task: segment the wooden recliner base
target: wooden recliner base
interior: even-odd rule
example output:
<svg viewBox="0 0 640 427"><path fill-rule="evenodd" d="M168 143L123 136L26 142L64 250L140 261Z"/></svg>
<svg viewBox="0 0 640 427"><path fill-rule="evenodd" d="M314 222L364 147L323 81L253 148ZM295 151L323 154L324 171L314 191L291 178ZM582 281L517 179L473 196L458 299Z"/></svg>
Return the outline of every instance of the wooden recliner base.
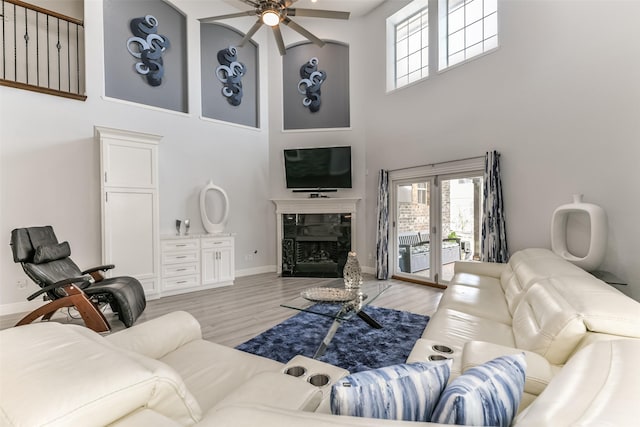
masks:
<svg viewBox="0 0 640 427"><path fill-rule="evenodd" d="M68 296L54 300L28 314L18 322L15 326L20 326L28 324L41 317L46 321L49 320L58 309L66 307L75 307L84 321L87 327L97 332L107 332L111 329L109 324L103 313L89 300L83 291L72 285L63 287Z"/></svg>

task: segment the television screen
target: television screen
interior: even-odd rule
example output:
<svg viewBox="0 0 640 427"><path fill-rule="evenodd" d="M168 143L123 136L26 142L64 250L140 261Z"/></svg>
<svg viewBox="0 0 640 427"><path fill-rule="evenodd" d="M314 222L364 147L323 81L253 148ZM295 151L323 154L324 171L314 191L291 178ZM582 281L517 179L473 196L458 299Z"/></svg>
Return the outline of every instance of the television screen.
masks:
<svg viewBox="0 0 640 427"><path fill-rule="evenodd" d="M325 189L352 188L351 163L351 147L347 146L337 147L307 148L301 149L284 149L284 155L285 175L287 188L294 189Z"/></svg>

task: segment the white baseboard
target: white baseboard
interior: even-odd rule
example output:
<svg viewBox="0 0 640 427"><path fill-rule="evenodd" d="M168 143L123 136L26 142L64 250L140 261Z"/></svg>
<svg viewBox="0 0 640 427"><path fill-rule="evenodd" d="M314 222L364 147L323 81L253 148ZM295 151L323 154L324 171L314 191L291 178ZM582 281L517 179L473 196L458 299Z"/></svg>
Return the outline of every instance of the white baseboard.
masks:
<svg viewBox="0 0 640 427"><path fill-rule="evenodd" d="M44 304L41 298L31 301L26 301L13 303L3 304L0 305L0 315L5 315L30 312L38 308Z"/></svg>
<svg viewBox="0 0 640 427"><path fill-rule="evenodd" d="M371 274L374 275L376 274L376 270L375 267L363 266L361 268L363 273Z"/></svg>
<svg viewBox="0 0 640 427"><path fill-rule="evenodd" d="M264 266L246 269L238 270L237 269L235 273L236 277L241 277L254 275L266 273L276 273L276 265L268 265Z"/></svg>

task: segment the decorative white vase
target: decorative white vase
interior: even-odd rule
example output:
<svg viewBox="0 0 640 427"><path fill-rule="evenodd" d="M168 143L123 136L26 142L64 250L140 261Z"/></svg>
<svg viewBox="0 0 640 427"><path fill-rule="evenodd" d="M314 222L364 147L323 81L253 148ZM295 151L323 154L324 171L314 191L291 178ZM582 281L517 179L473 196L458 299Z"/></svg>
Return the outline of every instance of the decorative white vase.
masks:
<svg viewBox="0 0 640 427"><path fill-rule="evenodd" d="M560 206L553 212L551 227L551 241L552 251L568 261L587 271L594 271L600 266L604 259L606 253L607 243L607 217L603 208L597 205L584 202L582 195L577 194L573 196L573 203ZM567 240L567 222L570 215L583 215L588 217L588 224L578 231L589 237L588 246L583 257L576 255L569 250Z"/></svg>
<svg viewBox="0 0 640 427"><path fill-rule="evenodd" d="M343 270L343 275L345 287L346 289L359 290L359 289L363 282L361 268L358 261L356 252L348 252L348 257Z"/></svg>
<svg viewBox="0 0 640 427"><path fill-rule="evenodd" d="M225 191L221 188L213 184L210 180L209 183L200 191L200 211L204 229L211 234L223 232L227 222L229 213L229 200ZM220 221L216 223L211 220L208 214L207 209L206 196L208 191L219 192L222 199L222 217Z"/></svg>

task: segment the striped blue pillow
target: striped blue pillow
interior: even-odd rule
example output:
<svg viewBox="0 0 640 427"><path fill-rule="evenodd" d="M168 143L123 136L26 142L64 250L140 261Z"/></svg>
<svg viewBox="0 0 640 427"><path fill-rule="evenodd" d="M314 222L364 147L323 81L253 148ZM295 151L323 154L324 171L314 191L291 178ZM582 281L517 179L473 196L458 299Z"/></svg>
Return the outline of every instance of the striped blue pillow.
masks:
<svg viewBox="0 0 640 427"><path fill-rule="evenodd" d="M331 409L333 414L386 419L414 421L428 421L440 395L446 386L450 375L451 360L440 362L421 362L410 364L401 364L368 371L359 372L346 377L334 384L331 390Z"/></svg>
<svg viewBox="0 0 640 427"><path fill-rule="evenodd" d="M496 426L509 426L517 411L523 392L525 380L526 362L524 353L514 355L499 357L482 365L471 368L462 375L452 381L444 391L433 413L431 421L446 424Z"/></svg>

